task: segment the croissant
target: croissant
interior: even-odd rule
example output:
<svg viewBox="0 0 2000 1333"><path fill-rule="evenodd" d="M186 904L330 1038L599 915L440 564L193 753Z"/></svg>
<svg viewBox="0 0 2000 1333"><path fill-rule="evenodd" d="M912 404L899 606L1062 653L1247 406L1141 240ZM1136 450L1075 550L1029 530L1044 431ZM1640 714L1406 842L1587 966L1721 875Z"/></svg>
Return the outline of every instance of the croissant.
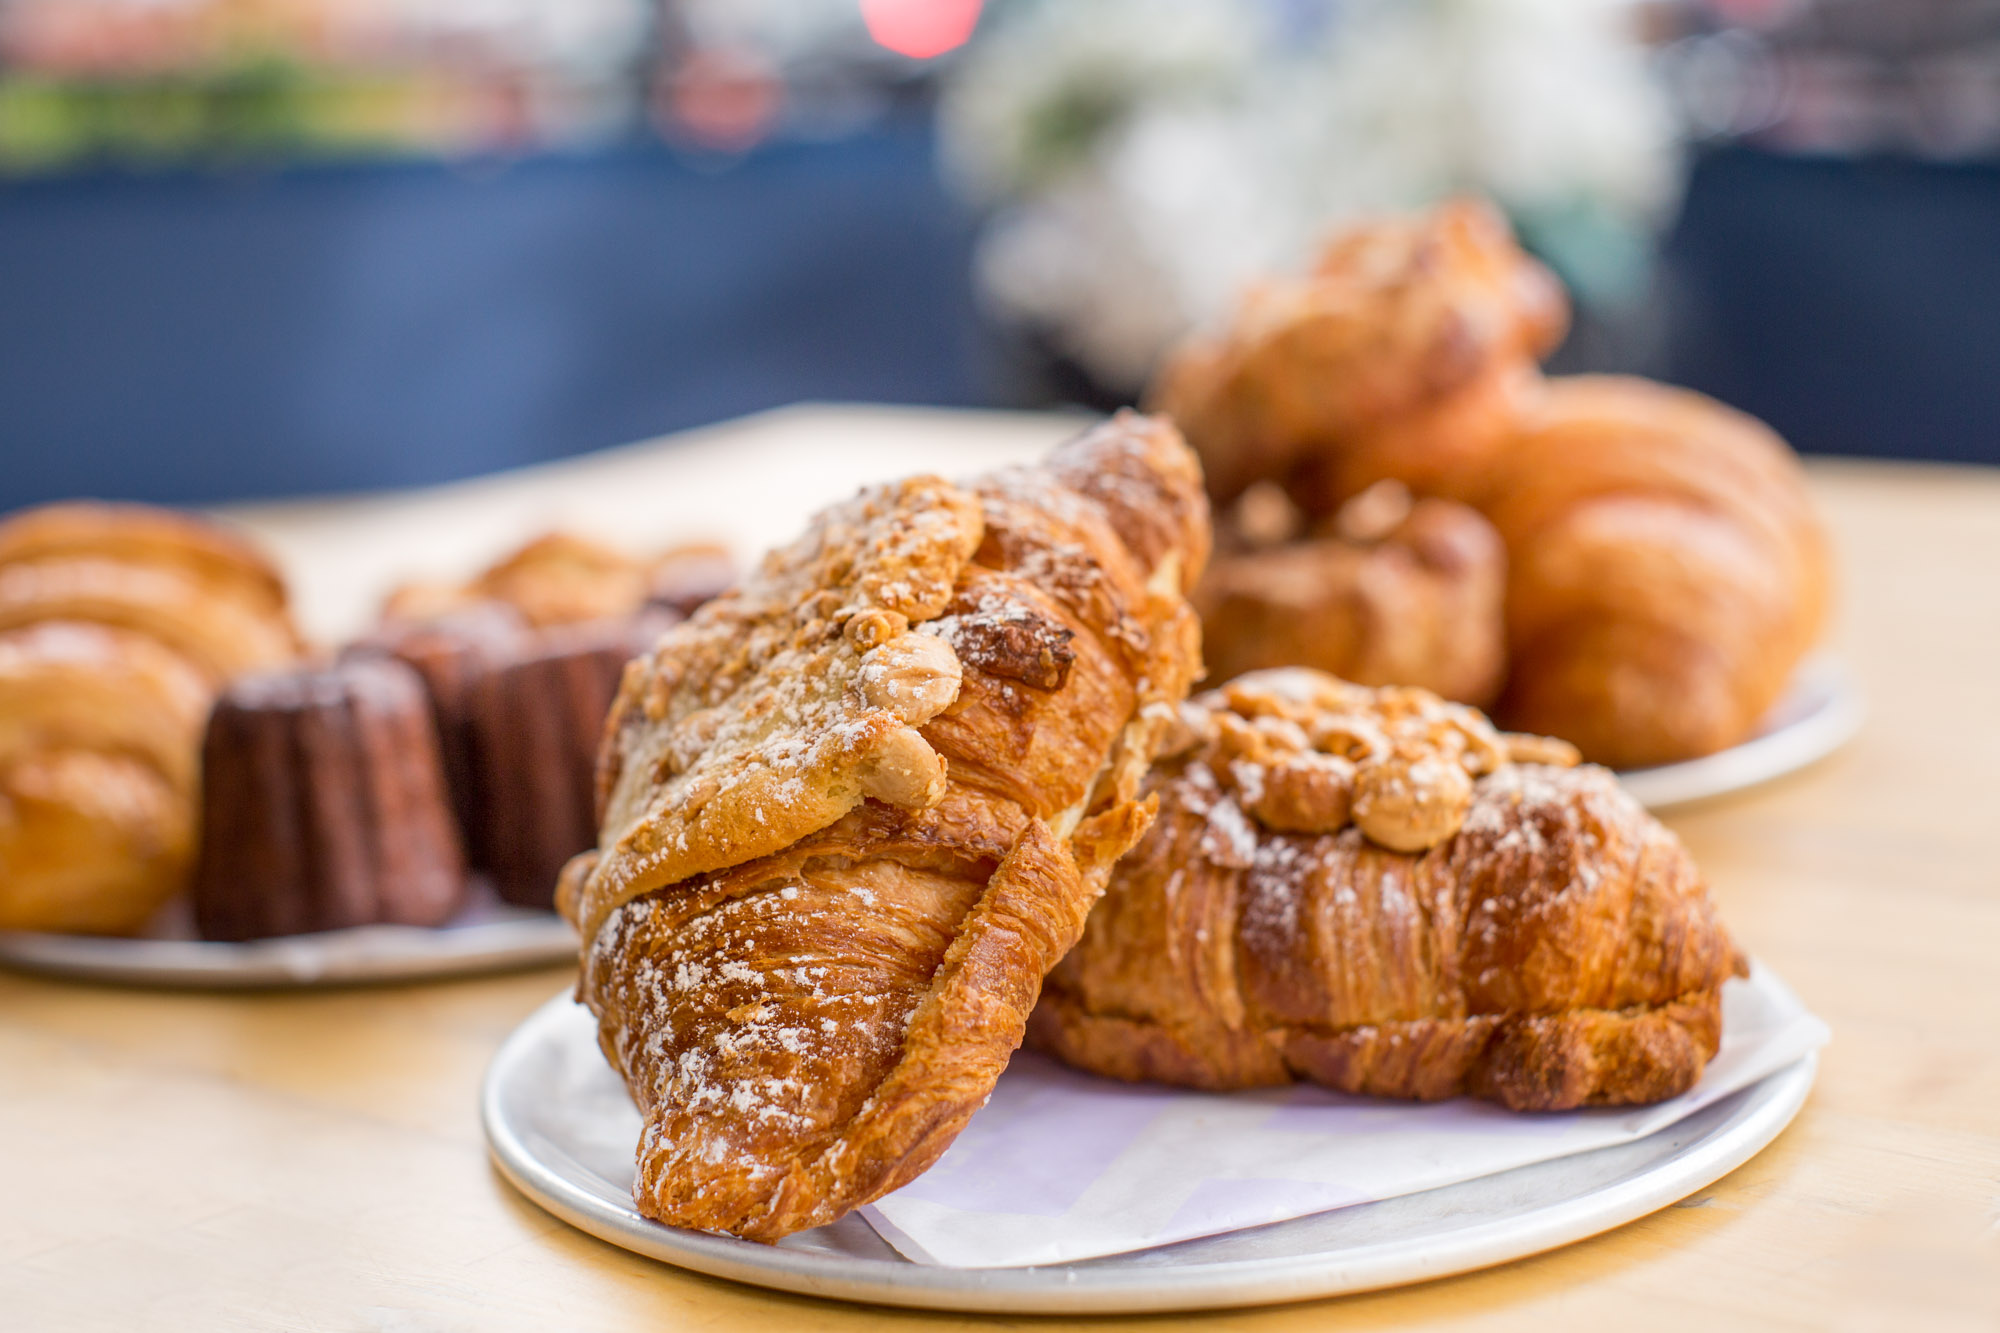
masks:
<svg viewBox="0 0 2000 1333"><path fill-rule="evenodd" d="M1114 860L1138 838L1151 812L1136 793L1156 740L1199 669L1196 621L1183 596L1206 560L1209 522L1197 464L1169 425L1124 413L1033 467L1003 471L961 486L928 476L874 489L818 515L805 535L663 638L628 670L600 754L601 841L566 869L558 901L584 939L579 996L599 1017L601 1045L645 1116L634 1195L641 1211L661 1221L768 1241L827 1222L921 1174L984 1101L1022 1036L1044 974L1074 942Z"/></svg>
<svg viewBox="0 0 2000 1333"><path fill-rule="evenodd" d="M1031 1039L1076 1067L1118 1078L1224 1089L1307 1079L1344 1092L1429 1100L1467 1094L1534 1111L1657 1101L1693 1085L1720 1042L1720 986L1745 965L1715 917L1700 877L1680 843L1597 767L1568 767L1576 756L1559 742L1495 733L1480 715L1412 689L1366 690L1302 668L1250 674L1188 706L1183 732L1148 781L1160 815L1138 847L1119 864L1077 947L1048 978Z"/></svg>
<svg viewBox="0 0 2000 1333"><path fill-rule="evenodd" d="M1490 523L1466 506L1438 499L1415 500L1396 482L1383 482L1347 502L1324 535L1218 552L1192 598L1202 620L1209 677L1221 682L1253 670L1289 665L1310 666L1361 684L1406 684L1429 689L1449 698L1477 705L1490 704L1500 688L1505 660L1503 605L1505 562L1500 540Z"/></svg>
<svg viewBox="0 0 2000 1333"><path fill-rule="evenodd" d="M0 523L0 928L117 933L135 932L186 880L193 853L198 755L204 719L219 684L239 672L289 661L300 650L278 574L257 552L228 532L190 516L133 505L61 504L25 512Z"/></svg>
<svg viewBox="0 0 2000 1333"><path fill-rule="evenodd" d="M1457 199L1422 217L1385 219L1352 227L1333 237L1304 281L1255 286L1220 337L1194 337L1164 360L1149 391L1150 406L1173 417L1201 456L1213 499L1228 502L1258 480L1279 480L1314 513L1329 513L1348 497L1383 478L1399 479L1421 494L1452 494L1451 480L1507 435L1521 402L1537 392L1536 362L1558 344L1569 324L1565 295L1552 273L1517 249L1500 214L1482 203Z"/></svg>
<svg viewBox="0 0 2000 1333"><path fill-rule="evenodd" d="M1516 245L1492 210L1459 201L1423 217L1360 227L1337 239L1304 282L1255 296L1221 343L1198 343L1165 365L1153 398L1179 419L1215 481L1278 480L1308 513L1323 514L1383 478L1476 507L1495 523L1507 550L1508 688L1495 707L1502 723L1570 738L1589 759L1629 769L1715 752L1749 737L1823 627L1829 583L1827 548L1794 454L1763 425L1697 394L1629 379L1542 379L1534 363L1562 328L1560 289Z"/></svg>

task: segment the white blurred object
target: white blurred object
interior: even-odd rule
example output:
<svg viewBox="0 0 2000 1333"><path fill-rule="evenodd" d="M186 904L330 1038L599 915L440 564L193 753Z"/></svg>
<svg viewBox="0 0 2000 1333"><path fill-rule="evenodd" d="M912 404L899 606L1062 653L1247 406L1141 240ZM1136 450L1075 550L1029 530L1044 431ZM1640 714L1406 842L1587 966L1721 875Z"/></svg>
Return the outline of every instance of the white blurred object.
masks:
<svg viewBox="0 0 2000 1333"><path fill-rule="evenodd" d="M1136 389L1163 348L1191 326L1216 320L1255 275L1301 267L1332 225L1368 213L1417 207L1458 190L1492 195L1590 302L1616 303L1642 288L1649 237L1675 201L1680 179L1679 129L1624 0L1267 0L1045 0L1017 5L973 46L948 86L942 121L947 168L971 195L997 208L978 258L981 286L1003 316L1038 329L1111 388Z"/></svg>

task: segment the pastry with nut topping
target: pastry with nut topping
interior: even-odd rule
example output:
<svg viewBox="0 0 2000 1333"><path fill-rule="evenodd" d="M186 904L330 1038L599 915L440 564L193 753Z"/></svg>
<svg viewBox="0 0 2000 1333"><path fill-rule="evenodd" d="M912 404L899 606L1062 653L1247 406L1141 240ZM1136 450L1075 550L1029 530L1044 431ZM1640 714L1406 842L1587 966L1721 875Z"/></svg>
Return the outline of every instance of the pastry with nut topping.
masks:
<svg viewBox="0 0 2000 1333"><path fill-rule="evenodd" d="M1184 596L1207 560L1208 520L1199 467L1171 425L1126 413L1055 451L1045 463L959 484L928 476L870 489L821 513L803 536L673 630L627 670L600 755L600 847L570 863L558 899L584 938L580 996L599 1017L601 1045L645 1116L634 1195L642 1212L665 1222L769 1241L828 1222L914 1178L936 1159L985 1099L1021 1038L1045 974L1075 941L1113 863L1143 832L1152 811L1138 791L1156 745L1199 669L1197 621Z"/></svg>
<svg viewBox="0 0 2000 1333"><path fill-rule="evenodd" d="M1720 987L1746 965L1717 919L1698 871L1676 838L1564 742L1496 732L1479 713L1416 689L1366 689L1305 669L1252 673L1189 704L1148 785L1161 804L1155 824L1117 868L1077 947L1050 976L1030 1029L1033 1040L1074 1066L1113 1077L1221 1089L1309 1080L1344 1092L1429 1100L1469 1094L1525 1111L1656 1102L1691 1088L1720 1043Z"/></svg>

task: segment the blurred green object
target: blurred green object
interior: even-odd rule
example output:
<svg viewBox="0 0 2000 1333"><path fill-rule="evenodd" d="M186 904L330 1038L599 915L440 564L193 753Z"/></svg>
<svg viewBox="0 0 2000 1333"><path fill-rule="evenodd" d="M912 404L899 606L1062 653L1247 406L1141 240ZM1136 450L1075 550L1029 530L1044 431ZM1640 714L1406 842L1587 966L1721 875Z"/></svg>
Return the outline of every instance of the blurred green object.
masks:
<svg viewBox="0 0 2000 1333"><path fill-rule="evenodd" d="M262 163L346 155L377 156L461 148L472 138L452 104L451 92L420 78L381 74L329 76L285 60L263 60L211 75L162 75L133 80L53 80L24 74L0 78L0 171L16 174L41 173L101 162L147 165Z"/></svg>

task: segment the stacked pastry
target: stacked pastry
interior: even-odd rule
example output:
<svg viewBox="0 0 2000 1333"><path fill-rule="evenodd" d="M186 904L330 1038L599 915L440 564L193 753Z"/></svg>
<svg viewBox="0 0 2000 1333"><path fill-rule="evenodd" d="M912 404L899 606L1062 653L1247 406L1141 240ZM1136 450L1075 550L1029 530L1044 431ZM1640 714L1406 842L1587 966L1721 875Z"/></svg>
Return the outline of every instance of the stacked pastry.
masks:
<svg viewBox="0 0 2000 1333"><path fill-rule="evenodd" d="M1684 848L1596 766L1580 767L1565 743L1495 732L1479 714L1412 688L1364 689L1306 669L1250 673L1188 706L1182 728L1148 781L1160 815L1136 850L1119 863L1079 945L1050 977L1033 1025L1036 1040L1069 1063L1109 1076L1223 1089L1306 1079L1346 1092L1431 1100L1468 1093L1531 1111L1663 1100L1691 1087L1719 1045L1721 984L1744 969Z"/></svg>
<svg viewBox="0 0 2000 1333"><path fill-rule="evenodd" d="M1114 860L1138 838L1151 810L1136 793L1160 729L1198 671L1195 617L1182 597L1207 558L1208 526L1198 467L1172 428L1127 414L1055 452L1046 463L957 485L930 476L872 489L820 514L800 540L771 554L739 588L698 611L629 670L610 720L602 772L602 840L565 873L562 902L585 940L580 995L599 1017L602 1047L646 1117L634 1197L650 1217L769 1241L827 1221L912 1179L940 1154L984 1100L1021 1038L1044 975L1074 942Z"/></svg>
<svg viewBox="0 0 2000 1333"><path fill-rule="evenodd" d="M29 511L0 523L0 928L115 934L134 933L186 883L195 845L200 737L210 701L225 682L242 673L290 662L300 651L280 577L258 552L225 530L187 516L138 506L67 503Z"/></svg>
<svg viewBox="0 0 2000 1333"><path fill-rule="evenodd" d="M1201 453L1215 500L1230 503L1260 480L1275 484L1315 522L1385 478L1423 497L1460 503L1484 514L1505 546L1507 685L1496 706L1502 722L1572 739L1589 758L1618 767L1640 767L1711 752L1747 738L1774 704L1822 626L1827 598L1827 554L1795 457L1760 423L1699 395L1631 378L1542 378L1535 363L1557 343L1567 318L1556 282L1521 251L1489 208L1457 202L1427 216L1358 227L1336 238L1307 278L1253 291L1226 332L1191 342L1165 364L1151 394ZM1210 620L1212 654L1275 665L1266 617ZM1328 577L1360 585L1357 560ZM1338 660L1293 659L1340 670Z"/></svg>

